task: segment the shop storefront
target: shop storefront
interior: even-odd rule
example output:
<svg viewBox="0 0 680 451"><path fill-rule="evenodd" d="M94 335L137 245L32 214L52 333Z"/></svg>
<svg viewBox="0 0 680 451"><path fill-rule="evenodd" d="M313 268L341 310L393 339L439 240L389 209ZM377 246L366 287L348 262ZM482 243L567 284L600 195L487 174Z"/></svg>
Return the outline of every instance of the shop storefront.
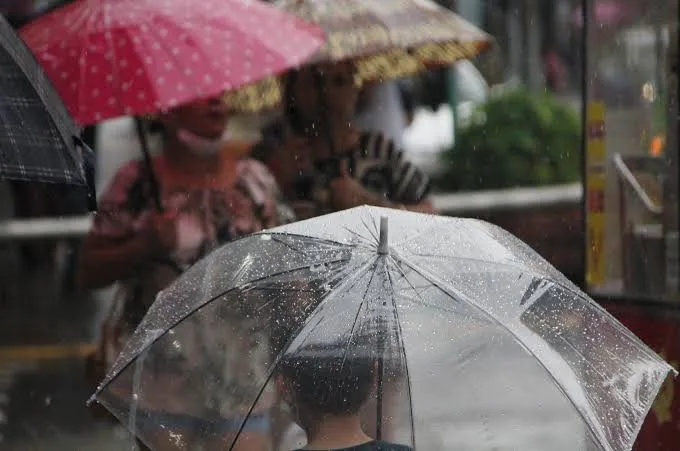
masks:
<svg viewBox="0 0 680 451"><path fill-rule="evenodd" d="M678 0L665 1L619 0L584 0L586 4L584 22L586 63L584 85L585 159L586 277L587 289L606 308L677 368L680 364L680 300L678 256L680 245L678 238L678 98ZM636 445L639 450L674 450L680 442L680 380L668 380L654 405Z"/></svg>

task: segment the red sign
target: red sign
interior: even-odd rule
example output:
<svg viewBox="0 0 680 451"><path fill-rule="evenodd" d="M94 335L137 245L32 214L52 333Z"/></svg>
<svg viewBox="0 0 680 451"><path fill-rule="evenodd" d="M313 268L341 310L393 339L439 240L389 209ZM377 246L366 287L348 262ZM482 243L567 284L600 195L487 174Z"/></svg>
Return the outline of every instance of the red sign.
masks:
<svg viewBox="0 0 680 451"><path fill-rule="evenodd" d="M606 129L604 121L593 121L587 128L588 137L591 139L603 139L606 135Z"/></svg>
<svg viewBox="0 0 680 451"><path fill-rule="evenodd" d="M633 449L639 451L667 451L680 449L680 379L669 377L662 387L647 417ZM648 309L639 307L604 305L606 309L648 345L658 353L676 369L680 368L680 317L673 318L656 315Z"/></svg>
<svg viewBox="0 0 680 451"><path fill-rule="evenodd" d="M587 202L587 207L589 212L595 213L604 212L605 206L605 199L604 192L600 189L591 189L588 191Z"/></svg>

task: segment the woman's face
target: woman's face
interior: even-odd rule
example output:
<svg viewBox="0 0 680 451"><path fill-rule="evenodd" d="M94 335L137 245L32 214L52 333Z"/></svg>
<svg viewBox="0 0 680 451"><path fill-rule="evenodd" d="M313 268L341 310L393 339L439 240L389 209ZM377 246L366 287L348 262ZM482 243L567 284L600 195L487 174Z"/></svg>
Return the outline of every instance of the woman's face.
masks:
<svg viewBox="0 0 680 451"><path fill-rule="evenodd" d="M351 120L355 112L359 90L356 80L354 64L350 63L338 63L334 64L326 64L301 70L293 87L292 93L299 111L305 118L313 120L318 119L322 113L322 106L325 108L330 118L338 120ZM319 100L319 80L321 83L324 100L323 105Z"/></svg>
<svg viewBox="0 0 680 451"><path fill-rule="evenodd" d="M226 130L229 113L228 107L221 96L187 103L179 106L161 115L161 120L165 127L172 130L184 129L203 138L210 139L216 139L221 137Z"/></svg>

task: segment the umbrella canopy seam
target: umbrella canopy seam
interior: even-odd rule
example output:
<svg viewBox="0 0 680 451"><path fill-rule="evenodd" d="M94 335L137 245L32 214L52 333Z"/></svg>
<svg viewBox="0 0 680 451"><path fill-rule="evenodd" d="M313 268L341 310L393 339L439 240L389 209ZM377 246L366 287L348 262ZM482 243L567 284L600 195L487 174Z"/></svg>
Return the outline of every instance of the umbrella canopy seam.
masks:
<svg viewBox="0 0 680 451"><path fill-rule="evenodd" d="M530 349L524 343L514 332L489 312L463 293L450 287L448 287L436 276L427 270L402 259L401 260L404 264L438 288L450 296L459 298L498 325L509 334L515 341L520 346L535 359L538 363L544 369L555 385L574 408L582 417L586 426L596 441L606 450L612 450L606 439L600 436L605 434L602 431L598 434L591 422L586 420L586 417L582 411L568 394L563 386L555 377L538 356Z"/></svg>
<svg viewBox="0 0 680 451"><path fill-rule="evenodd" d="M209 299L190 309L185 316L168 327L171 328L176 326L190 316L200 309L221 297L226 295L245 286L254 284L278 276L297 272L311 267L320 263L337 263L347 261L347 257L323 262L316 262L265 276L245 283L241 285L234 286L215 295ZM97 395L103 390L105 386L131 365L134 361L134 359L128 362L116 372L108 375L96 392L87 400L88 405L92 403ZM140 354L144 352L165 335L164 333L145 344L143 348L139 350ZM323 303L320 303L318 307Z"/></svg>

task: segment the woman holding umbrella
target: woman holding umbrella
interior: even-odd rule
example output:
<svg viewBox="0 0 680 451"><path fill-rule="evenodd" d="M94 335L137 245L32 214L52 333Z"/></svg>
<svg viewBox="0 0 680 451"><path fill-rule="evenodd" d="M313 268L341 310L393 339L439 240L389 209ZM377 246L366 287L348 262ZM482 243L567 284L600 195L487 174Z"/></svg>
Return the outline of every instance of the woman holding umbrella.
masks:
<svg viewBox="0 0 680 451"><path fill-rule="evenodd" d="M153 168L157 176L163 212L157 210L148 191L149 182L142 160L132 161L118 171L109 187L101 196L99 213L84 243L78 277L82 287L90 289L103 288L117 281L120 286L120 315L110 319L107 329L118 331L109 344L118 349L141 320L158 293L188 267L218 246L236 238L289 221L292 217L281 203L276 183L266 168L256 161L242 158L243 149L224 140L228 111L220 96L184 104L158 116L165 130L163 153L153 159ZM166 421L185 424L187 430L206 429L198 418L172 412L166 401L161 401L162 409L151 400L140 409L161 412ZM249 450L265 449L268 434L266 417L259 422L251 423L261 429L246 431L254 436L247 439ZM166 396L170 395L176 380L161 380L156 382Z"/></svg>
<svg viewBox="0 0 680 451"><path fill-rule="evenodd" d="M301 217L309 217L366 204L430 213L435 212L427 198L429 183L428 176L404 158L403 154L390 139L377 132L361 132L353 125L360 88L355 66L352 61L309 66L288 73L284 81L283 102L286 131L281 143L262 142L255 150L255 156L265 162L276 177L285 194L292 202Z"/></svg>
<svg viewBox="0 0 680 451"><path fill-rule="evenodd" d="M276 176L286 195L293 200L300 216L308 217L365 204L426 212L434 211L427 199L429 184L427 176L406 160L395 144L377 132L360 133L352 123L355 116L359 91L363 83L377 83L411 75L434 67L452 64L461 59L470 58L491 47L491 40L488 35L430 0L393 0L389 2L369 2L361 0L339 0L331 2L296 0L279 0L277 6L317 25L327 33L325 43L313 57L310 64L279 79L269 79L231 94L229 100L234 108L246 112L256 112L282 103L285 112L286 130L279 139L264 141L255 149L255 156L265 162Z"/></svg>
<svg viewBox="0 0 680 451"><path fill-rule="evenodd" d="M104 332L98 357L89 362L111 364L125 338L138 323L159 292L187 268L220 244L291 219L279 202L275 180L261 163L242 157L244 149L224 140L228 111L222 100L225 92L283 72L302 63L322 44L323 30L263 3L246 0L206 0L199 2L180 0L78 0L27 25L20 33L47 72L78 123L85 126L116 117L158 115L166 136L161 156L152 158L142 138L143 160L131 162L116 173L110 187L100 197L101 207L83 247L78 278L83 287L98 288L117 282L122 290ZM177 397L178 389L198 382L188 377L185 361L171 357L173 364L172 374L161 374L153 380L153 397L139 400L135 413L142 423L141 432L132 428L153 449L183 448L197 449L191 442L199 432L209 433L216 450L235 428L234 419L217 412L208 399L198 396L184 402ZM247 430L249 436L237 449L265 450L268 439L268 418L262 417ZM260 352L260 346L234 343L229 350ZM136 121L140 138L146 137L141 119ZM162 425L171 425L181 436L169 434ZM247 369L255 374L262 369L255 365ZM233 384L248 383L241 378Z"/></svg>

